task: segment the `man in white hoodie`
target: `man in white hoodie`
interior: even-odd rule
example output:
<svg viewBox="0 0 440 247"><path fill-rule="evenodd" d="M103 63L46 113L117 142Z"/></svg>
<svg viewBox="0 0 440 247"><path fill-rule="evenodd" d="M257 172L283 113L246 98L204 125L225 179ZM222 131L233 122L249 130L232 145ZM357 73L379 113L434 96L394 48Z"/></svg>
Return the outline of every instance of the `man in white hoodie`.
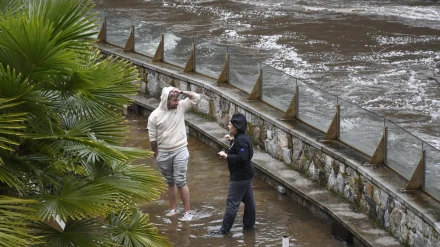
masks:
<svg viewBox="0 0 440 247"><path fill-rule="evenodd" d="M170 207L170 211L165 215L170 216L177 214L177 189L184 204L184 216L179 220L186 221L191 221L193 216L190 211L190 201L189 190L186 181L186 174L189 155L187 147L187 141L186 130L184 120L184 113L190 109L192 105L196 105L201 98L199 94L189 91L183 91L173 87L165 87L162 91L160 105L149 115L147 128L152 149L161 173L166 179L168 186L168 196ZM179 101L179 95L188 96L184 99Z"/></svg>

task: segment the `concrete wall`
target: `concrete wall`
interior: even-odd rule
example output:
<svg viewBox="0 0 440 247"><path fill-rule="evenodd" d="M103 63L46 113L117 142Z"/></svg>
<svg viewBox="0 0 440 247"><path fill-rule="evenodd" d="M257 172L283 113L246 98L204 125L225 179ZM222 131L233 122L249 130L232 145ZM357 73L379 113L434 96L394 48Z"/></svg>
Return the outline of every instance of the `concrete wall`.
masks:
<svg viewBox="0 0 440 247"><path fill-rule="evenodd" d="M341 144L333 143L327 144L317 141L316 137L300 130L291 129L273 119L274 117L256 110L250 106L234 93L227 94L237 89L225 87L226 93L215 89L215 84L208 80L209 86L203 85L202 80L193 81L180 74L162 72L153 65L135 64L142 75L140 93L146 97L153 97L159 99L161 89L165 86L172 85L183 90L194 91L202 95L202 100L194 109L198 114L216 122L225 129L230 117L237 112L244 113L248 121L248 132L255 146L265 151L273 157L284 162L287 166L299 172L305 177L350 202L355 212L362 212L406 246L440 246L439 224L436 216L439 212L440 204L421 191L409 194L400 192L406 181L388 168L373 169L364 162L368 159L363 155Z"/></svg>

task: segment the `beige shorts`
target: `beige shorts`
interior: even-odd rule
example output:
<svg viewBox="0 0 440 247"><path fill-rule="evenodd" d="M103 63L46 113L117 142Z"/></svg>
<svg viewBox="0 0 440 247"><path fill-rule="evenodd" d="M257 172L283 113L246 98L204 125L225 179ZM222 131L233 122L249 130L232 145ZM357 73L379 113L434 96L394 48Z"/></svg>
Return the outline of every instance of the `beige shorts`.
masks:
<svg viewBox="0 0 440 247"><path fill-rule="evenodd" d="M170 186L176 185L180 188L186 185L186 174L189 157L189 153L187 147L184 147L177 150L169 152L161 152L160 150L156 158L157 165L158 165L161 173L166 179L167 184Z"/></svg>

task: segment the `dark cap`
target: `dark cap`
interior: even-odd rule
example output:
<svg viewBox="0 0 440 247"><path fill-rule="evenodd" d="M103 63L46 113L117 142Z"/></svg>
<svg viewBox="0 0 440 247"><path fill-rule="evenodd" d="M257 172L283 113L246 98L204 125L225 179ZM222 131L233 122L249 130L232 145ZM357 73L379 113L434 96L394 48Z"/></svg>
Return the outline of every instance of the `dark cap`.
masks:
<svg viewBox="0 0 440 247"><path fill-rule="evenodd" d="M246 118L243 114L239 113L232 115L231 121L230 119L232 125L240 132L245 132L247 128L247 123Z"/></svg>

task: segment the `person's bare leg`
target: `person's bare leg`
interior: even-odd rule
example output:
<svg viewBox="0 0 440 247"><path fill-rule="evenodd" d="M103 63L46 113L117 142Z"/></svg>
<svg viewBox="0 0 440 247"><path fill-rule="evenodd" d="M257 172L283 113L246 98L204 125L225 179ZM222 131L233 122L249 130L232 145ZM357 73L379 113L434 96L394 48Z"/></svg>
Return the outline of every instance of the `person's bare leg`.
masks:
<svg viewBox="0 0 440 247"><path fill-rule="evenodd" d="M190 200L189 189L187 185L184 186L180 188L179 189L180 196L183 202L184 206L184 210L185 212L189 212L190 210Z"/></svg>
<svg viewBox="0 0 440 247"><path fill-rule="evenodd" d="M168 187L168 196L170 207L170 209L176 209L177 207L176 201L177 193L177 186L175 185Z"/></svg>

